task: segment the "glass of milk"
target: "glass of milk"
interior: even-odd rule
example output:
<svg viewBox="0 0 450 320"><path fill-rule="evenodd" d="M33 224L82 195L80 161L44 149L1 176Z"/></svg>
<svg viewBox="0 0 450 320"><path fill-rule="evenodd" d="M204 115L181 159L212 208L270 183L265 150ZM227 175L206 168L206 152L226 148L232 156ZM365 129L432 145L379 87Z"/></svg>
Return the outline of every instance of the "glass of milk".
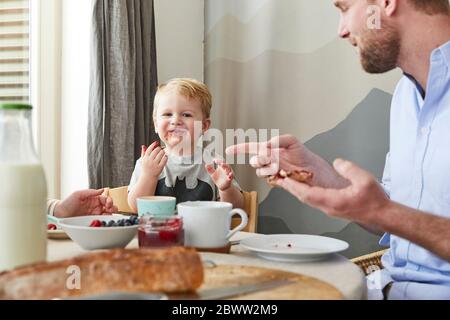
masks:
<svg viewBox="0 0 450 320"><path fill-rule="evenodd" d="M46 260L47 232L46 205L47 189L44 171L35 151L32 137L31 120L32 105L22 104L2 103L0 107L0 182L1 186L0 197L0 271L9 270L16 267Z"/></svg>

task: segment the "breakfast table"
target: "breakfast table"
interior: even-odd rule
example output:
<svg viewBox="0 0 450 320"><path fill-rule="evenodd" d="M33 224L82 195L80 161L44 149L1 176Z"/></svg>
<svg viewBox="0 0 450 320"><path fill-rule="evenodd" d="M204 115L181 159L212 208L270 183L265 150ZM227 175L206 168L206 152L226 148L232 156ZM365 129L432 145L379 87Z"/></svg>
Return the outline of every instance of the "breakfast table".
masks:
<svg viewBox="0 0 450 320"><path fill-rule="evenodd" d="M265 270L261 268L273 269L301 275L306 279L316 279L335 289L336 292L340 292L341 298L353 300L366 299L367 295L365 277L361 269L346 258L340 255L335 253L324 259L319 261L303 262L283 262L264 259L257 256L252 253L238 243L242 240L253 236L256 234L244 232L239 232L231 238L232 243L235 243L228 254L223 253L201 252L201 257L204 262L211 262L217 265L234 265L244 267L258 267L258 270ZM78 244L69 239L57 239L59 240L48 239L47 261L55 261L70 258L88 252L81 248ZM138 248L138 241L135 237L126 248ZM302 292L301 299L305 298L316 299L315 295L309 296L307 292Z"/></svg>

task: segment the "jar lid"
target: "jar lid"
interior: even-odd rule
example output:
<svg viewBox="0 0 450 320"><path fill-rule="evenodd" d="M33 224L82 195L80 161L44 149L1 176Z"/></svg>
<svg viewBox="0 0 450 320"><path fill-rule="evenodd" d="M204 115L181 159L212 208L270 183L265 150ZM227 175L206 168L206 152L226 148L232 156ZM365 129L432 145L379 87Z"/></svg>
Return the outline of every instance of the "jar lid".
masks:
<svg viewBox="0 0 450 320"><path fill-rule="evenodd" d="M22 110L30 110L32 109L32 105L23 103L0 103L0 110Z"/></svg>

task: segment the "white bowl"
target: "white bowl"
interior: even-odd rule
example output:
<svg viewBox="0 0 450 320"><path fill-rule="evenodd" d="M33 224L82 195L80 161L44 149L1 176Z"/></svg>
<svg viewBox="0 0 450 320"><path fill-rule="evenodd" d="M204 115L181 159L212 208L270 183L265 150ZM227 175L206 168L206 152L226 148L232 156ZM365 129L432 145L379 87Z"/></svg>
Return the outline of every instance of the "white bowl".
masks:
<svg viewBox="0 0 450 320"><path fill-rule="evenodd" d="M101 249L122 248L126 246L133 238L137 232L138 225L110 227L88 227L93 220L98 220L107 222L111 220L116 221L129 218L128 216L116 215L93 215L89 216L84 216L60 219L59 223L60 227L68 234L70 238L78 244L84 249L89 250Z"/></svg>

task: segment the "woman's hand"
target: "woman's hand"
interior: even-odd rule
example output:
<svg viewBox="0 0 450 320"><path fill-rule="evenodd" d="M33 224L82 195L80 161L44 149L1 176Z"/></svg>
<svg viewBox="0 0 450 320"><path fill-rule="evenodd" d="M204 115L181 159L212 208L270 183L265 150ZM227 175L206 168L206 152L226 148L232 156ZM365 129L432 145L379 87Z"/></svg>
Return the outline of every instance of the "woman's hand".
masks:
<svg viewBox="0 0 450 320"><path fill-rule="evenodd" d="M92 215L111 214L118 211L117 207L113 203L112 198L102 195L103 189L96 190L88 189L74 192L64 200L57 204L54 210L54 216L61 218L66 217L88 215Z"/></svg>

